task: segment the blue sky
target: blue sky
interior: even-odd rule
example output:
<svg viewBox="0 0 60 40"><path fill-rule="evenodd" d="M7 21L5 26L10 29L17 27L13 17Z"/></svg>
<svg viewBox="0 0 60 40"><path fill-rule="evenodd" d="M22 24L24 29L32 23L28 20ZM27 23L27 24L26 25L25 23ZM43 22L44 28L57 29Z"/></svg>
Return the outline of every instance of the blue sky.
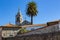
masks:
<svg viewBox="0 0 60 40"><path fill-rule="evenodd" d="M0 25L4 25L10 22L10 23L15 24L15 15L16 15L18 11L18 7L20 7L20 10L22 14L24 21L26 16L26 20L30 21L30 16L29 18L26 14L26 10L28 2L32 1L32 0L4 0L0 0ZM38 15L35 17L34 18L34 24L41 24L54 20L59 20L60 18L60 0L33 0L34 2L36 2L38 11Z"/></svg>

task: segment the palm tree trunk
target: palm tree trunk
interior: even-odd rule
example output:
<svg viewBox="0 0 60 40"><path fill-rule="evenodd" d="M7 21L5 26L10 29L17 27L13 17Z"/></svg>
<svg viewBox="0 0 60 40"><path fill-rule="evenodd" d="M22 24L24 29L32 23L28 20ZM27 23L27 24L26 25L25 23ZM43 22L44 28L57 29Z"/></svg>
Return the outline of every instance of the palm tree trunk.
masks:
<svg viewBox="0 0 60 40"><path fill-rule="evenodd" d="M33 16L31 14L31 26L33 23Z"/></svg>

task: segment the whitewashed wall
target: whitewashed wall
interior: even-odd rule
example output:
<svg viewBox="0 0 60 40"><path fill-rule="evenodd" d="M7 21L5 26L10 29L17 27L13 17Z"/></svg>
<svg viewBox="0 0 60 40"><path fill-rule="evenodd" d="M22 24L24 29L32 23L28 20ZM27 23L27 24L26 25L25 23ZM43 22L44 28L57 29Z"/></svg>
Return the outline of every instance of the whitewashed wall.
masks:
<svg viewBox="0 0 60 40"><path fill-rule="evenodd" d="M20 29L18 30L13 30L15 31L11 30L2 30L2 37L6 38L7 37L12 37L16 36Z"/></svg>

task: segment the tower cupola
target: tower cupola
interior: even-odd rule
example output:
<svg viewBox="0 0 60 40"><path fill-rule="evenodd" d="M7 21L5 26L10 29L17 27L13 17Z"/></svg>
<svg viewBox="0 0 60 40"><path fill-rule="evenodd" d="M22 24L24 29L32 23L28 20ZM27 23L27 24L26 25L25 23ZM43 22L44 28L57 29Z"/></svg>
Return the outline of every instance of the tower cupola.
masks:
<svg viewBox="0 0 60 40"><path fill-rule="evenodd" d="M22 26L23 19L22 21L22 17L19 7L18 10L16 17L16 25L20 26L21 24Z"/></svg>

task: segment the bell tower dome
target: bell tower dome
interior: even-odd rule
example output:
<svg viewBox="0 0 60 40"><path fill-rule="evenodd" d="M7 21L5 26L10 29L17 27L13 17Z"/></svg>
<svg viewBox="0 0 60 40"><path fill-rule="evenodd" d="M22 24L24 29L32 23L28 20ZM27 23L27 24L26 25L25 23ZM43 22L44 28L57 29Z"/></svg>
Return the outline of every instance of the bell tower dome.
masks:
<svg viewBox="0 0 60 40"><path fill-rule="evenodd" d="M16 25L20 26L21 24L22 26L23 19L22 21L22 17L19 7L18 10L16 17Z"/></svg>

